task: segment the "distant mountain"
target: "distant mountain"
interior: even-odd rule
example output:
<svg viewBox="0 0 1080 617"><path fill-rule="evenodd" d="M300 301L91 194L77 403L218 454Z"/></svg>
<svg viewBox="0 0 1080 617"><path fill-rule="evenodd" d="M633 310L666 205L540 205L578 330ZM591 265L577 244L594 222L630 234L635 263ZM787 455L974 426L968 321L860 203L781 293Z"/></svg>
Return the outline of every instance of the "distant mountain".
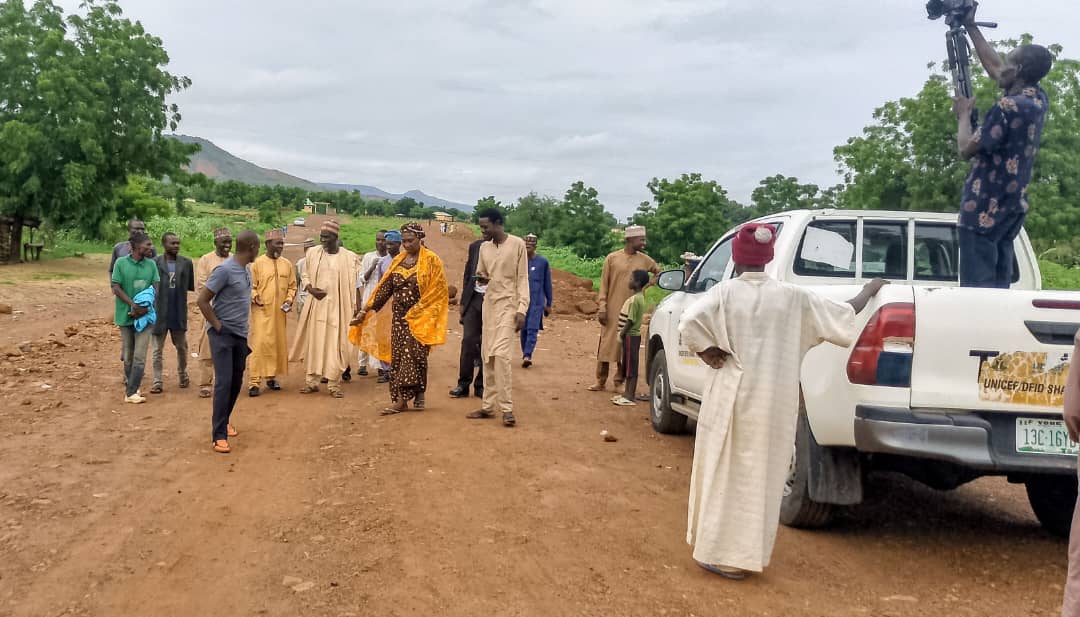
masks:
<svg viewBox="0 0 1080 617"><path fill-rule="evenodd" d="M475 206L454 202L429 195L419 190L411 190L403 194L393 194L373 186L363 185L320 183L319 186L331 191L343 190L351 192L358 191L366 197L395 201L404 197L409 197L418 202L422 202L427 207L443 209L456 209L467 212L472 211Z"/></svg>
<svg viewBox="0 0 1080 617"><path fill-rule="evenodd" d="M212 179L225 181L234 180L253 185L264 185L269 186L278 185L302 188L307 190L316 191L321 189L316 183L276 170L264 168L237 157L203 138L183 135L173 135L172 137L184 143L198 143L202 149L191 157L188 168L195 173L201 173Z"/></svg>
<svg viewBox="0 0 1080 617"><path fill-rule="evenodd" d="M443 209L454 208L465 211L471 211L473 206L453 202L428 195L418 190L412 190L402 194L393 194L373 186L346 184L317 183L276 170L265 168L240 158L230 153L204 138L184 135L172 135L171 137L185 143L198 143L202 149L191 157L188 168L195 173L201 173L212 179L223 181L234 180L253 185L268 186L278 185L302 188L309 191L342 190L351 192L358 191L365 197L395 201L403 197L409 197L430 207Z"/></svg>

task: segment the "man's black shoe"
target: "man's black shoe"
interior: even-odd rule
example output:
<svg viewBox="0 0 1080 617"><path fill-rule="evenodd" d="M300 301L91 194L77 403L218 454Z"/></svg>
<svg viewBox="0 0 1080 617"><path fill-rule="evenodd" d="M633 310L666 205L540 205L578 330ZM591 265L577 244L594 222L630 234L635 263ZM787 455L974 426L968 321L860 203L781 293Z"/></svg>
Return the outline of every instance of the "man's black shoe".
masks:
<svg viewBox="0 0 1080 617"><path fill-rule="evenodd" d="M482 388L479 388L475 389L474 394L476 398L481 398L481 400L484 396L484 389Z"/></svg>
<svg viewBox="0 0 1080 617"><path fill-rule="evenodd" d="M453 389L448 393L451 398L464 398L468 397L469 393L468 388L457 387Z"/></svg>
<svg viewBox="0 0 1080 617"><path fill-rule="evenodd" d="M248 393L249 397L258 397L260 394L260 389L256 386L251 386L249 389Z"/></svg>
<svg viewBox="0 0 1080 617"><path fill-rule="evenodd" d="M368 370L366 367L361 367L358 372L358 375L362 377L366 377L369 375Z"/></svg>
<svg viewBox="0 0 1080 617"><path fill-rule="evenodd" d="M276 391L280 391L282 388L279 382L275 380L271 380L267 382L267 387L271 390Z"/></svg>
<svg viewBox="0 0 1080 617"><path fill-rule="evenodd" d="M347 383L351 382L352 376L351 371L351 367L346 368L342 375L341 380Z"/></svg>

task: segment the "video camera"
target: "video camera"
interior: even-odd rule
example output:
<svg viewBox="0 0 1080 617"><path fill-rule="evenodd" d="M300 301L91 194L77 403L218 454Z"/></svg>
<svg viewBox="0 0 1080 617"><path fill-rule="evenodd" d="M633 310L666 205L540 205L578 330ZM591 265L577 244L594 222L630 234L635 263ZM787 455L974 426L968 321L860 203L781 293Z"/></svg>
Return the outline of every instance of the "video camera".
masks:
<svg viewBox="0 0 1080 617"><path fill-rule="evenodd" d="M935 20L944 17L949 30L946 35L948 60L953 80L955 95L966 98L973 97L970 70L970 61L971 49L965 31L965 20L979 6L975 0L929 0L926 5L928 19ZM989 28L997 28L997 23L979 22L974 25ZM977 126L979 112L972 110L972 127Z"/></svg>
<svg viewBox="0 0 1080 617"><path fill-rule="evenodd" d="M929 20L936 20L946 16L946 22L951 28L956 23L960 25L969 12L976 8L976 4L975 0L929 0L926 6Z"/></svg>

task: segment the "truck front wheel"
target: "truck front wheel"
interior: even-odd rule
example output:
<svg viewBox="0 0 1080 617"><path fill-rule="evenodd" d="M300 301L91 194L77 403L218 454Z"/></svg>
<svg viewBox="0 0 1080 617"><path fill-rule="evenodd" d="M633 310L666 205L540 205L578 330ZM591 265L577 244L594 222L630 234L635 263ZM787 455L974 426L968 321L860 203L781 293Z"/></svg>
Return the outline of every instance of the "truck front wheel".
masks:
<svg viewBox="0 0 1080 617"><path fill-rule="evenodd" d="M1069 537L1071 522L1078 492L1076 476L1068 475L1050 475L1034 477L1025 481L1029 502L1037 518L1045 529L1055 535L1065 538Z"/></svg>
<svg viewBox="0 0 1080 617"><path fill-rule="evenodd" d="M799 528L817 528L826 526L832 519L834 508L832 504L817 502L810 498L809 481L810 453L810 439L813 439L805 413L800 413L797 426L796 440L788 479L784 488L784 493L781 505L780 520L784 525Z"/></svg>
<svg viewBox="0 0 1080 617"><path fill-rule="evenodd" d="M655 431L664 434L678 434L685 431L687 417L672 410L670 403L671 393L669 377L664 350L660 349L655 355L650 364L651 379L650 404L650 419Z"/></svg>

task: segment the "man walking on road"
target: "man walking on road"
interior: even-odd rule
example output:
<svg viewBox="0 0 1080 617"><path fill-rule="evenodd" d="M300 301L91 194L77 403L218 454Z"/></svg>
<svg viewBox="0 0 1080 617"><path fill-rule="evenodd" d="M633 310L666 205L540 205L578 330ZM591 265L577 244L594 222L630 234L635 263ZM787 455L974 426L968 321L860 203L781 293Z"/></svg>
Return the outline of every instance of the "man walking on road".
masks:
<svg viewBox="0 0 1080 617"><path fill-rule="evenodd" d="M354 253L342 247L339 241L340 226L337 221L329 220L323 223L320 233L320 245L308 250L301 278L301 287L309 293L290 353L291 360L302 360L305 365L305 385L300 393L307 394L318 392L320 380L325 378L330 394L335 398L344 398L341 383L343 372L352 360L355 349L348 338L349 325L354 313L355 287L360 263Z"/></svg>
<svg viewBox="0 0 1080 617"><path fill-rule="evenodd" d="M530 234L525 237L528 258L530 293L530 303L525 325L521 333L521 345L523 356L523 368L530 368L533 364L532 359L538 340L539 333L543 328L543 319L550 315L553 303L552 282L550 266L546 258L537 254L538 239L536 235Z"/></svg>
<svg viewBox="0 0 1080 617"><path fill-rule="evenodd" d="M251 313L252 281L248 267L259 255L259 237L254 231L246 230L238 235L236 254L213 271L198 297L198 305L206 321L215 368L212 425L212 444L215 452L228 454L231 450L227 439L239 434L229 421L242 387L246 361L250 351L247 340Z"/></svg>
<svg viewBox="0 0 1080 617"><path fill-rule="evenodd" d="M228 259L232 248L232 238L231 231L227 228L220 228L213 231L215 250L199 258L196 268L196 293L201 294L203 288L214 270ZM213 384L214 370L212 355L212 349L206 329L204 327L197 345L195 355L198 361L200 369L199 382L199 397L208 398L212 395L211 388Z"/></svg>
<svg viewBox="0 0 1080 617"><path fill-rule="evenodd" d="M195 278L193 264L190 258L179 255L182 240L175 234L170 232L163 235L162 242L164 253L154 260L158 269L161 292L157 295L156 306L157 319L153 332L153 385L149 393L158 394L163 393L163 359L166 336L170 337L177 353L177 371L180 389L189 388L187 325L188 320L187 293L195 290Z"/></svg>
<svg viewBox="0 0 1080 617"><path fill-rule="evenodd" d="M464 273L461 300L459 305L460 317L459 322L463 327L463 332L459 360L459 376L457 385L450 393L451 398L468 398L471 387L478 398L484 398L484 372L481 348L483 329L483 318L482 314L486 285L481 285L476 279L476 272L480 249L484 242L491 239L488 231L483 231L483 238L470 244Z"/></svg>
<svg viewBox="0 0 1080 617"><path fill-rule="evenodd" d="M598 349L596 383L587 390L594 391L605 391L611 365L615 364L617 368L614 381L616 391L622 388L625 378L624 368L621 361L623 348L618 325L619 311L632 294L630 287L632 273L637 270L644 270L655 276L660 270L655 261L643 252L646 245L646 229L641 226L630 226L625 229L624 248L607 256L603 266L598 302L600 307L598 317L602 330Z"/></svg>
<svg viewBox="0 0 1080 617"><path fill-rule="evenodd" d="M146 401L139 391L144 374L146 354L153 331L153 320L147 322L153 309L153 301L141 301L148 290L152 294L156 294L159 277L157 266L150 256L152 245L150 238L141 232L135 232L131 237L132 253L118 259L111 276L112 289L116 299L115 304L114 323L120 328L123 347L123 359L126 390L125 403L140 404Z"/></svg>
<svg viewBox="0 0 1080 617"><path fill-rule="evenodd" d="M249 397L259 396L263 378L269 390L280 390L281 386L275 377L286 375L288 370L287 316L295 299L297 284L293 265L281 255L284 249L284 237L280 229L274 228L266 232L266 254L258 257L251 265L251 276L252 280L249 373Z"/></svg>
<svg viewBox="0 0 1080 617"><path fill-rule="evenodd" d="M381 258L387 255L387 249L385 236L388 230L379 230L375 237L375 250L365 254L361 260L360 273L357 281L356 290L357 297L355 305L359 308L366 307L375 288L378 284L379 280L373 280L375 270ZM358 375L364 377L369 375L368 369L373 357L361 349L358 353Z"/></svg>
<svg viewBox="0 0 1080 617"><path fill-rule="evenodd" d="M738 277L716 285L689 307L679 323L680 339L713 370L700 411L689 495L687 542L693 547L693 558L702 568L736 581L767 566L775 543L782 498L791 463L799 405L799 372L806 352L826 340L844 348L857 336L855 317L885 284L880 278L866 284L860 293L846 303L839 303L801 287L781 283L765 274L765 267L773 258L776 228L766 225L744 224L732 241L732 257Z"/></svg>
<svg viewBox="0 0 1080 617"><path fill-rule="evenodd" d="M468 415L469 420L493 418L496 411L501 411L504 426L515 427L516 419L513 413L511 355L518 334L524 327L529 301L528 255L524 240L505 232L503 216L499 210L491 208L479 213L479 226L492 241L482 243L479 253L476 278L477 283L486 286L483 308L482 358L484 363L485 390L482 409Z"/></svg>

